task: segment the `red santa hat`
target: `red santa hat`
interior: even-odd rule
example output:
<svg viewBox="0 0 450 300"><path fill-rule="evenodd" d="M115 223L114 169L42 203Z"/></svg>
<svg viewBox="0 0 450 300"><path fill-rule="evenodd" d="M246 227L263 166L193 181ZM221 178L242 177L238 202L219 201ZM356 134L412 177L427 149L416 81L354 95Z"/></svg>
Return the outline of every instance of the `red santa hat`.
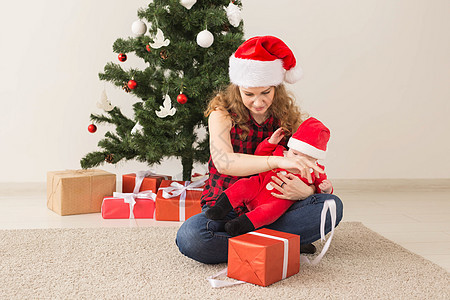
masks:
<svg viewBox="0 0 450 300"><path fill-rule="evenodd" d="M292 136L289 140L287 146L292 149L293 149L310 156L316 159L325 159L326 156L327 144L330 138L330 131L323 123L316 119L312 117L310 117L302 123L297 130Z"/></svg>
<svg viewBox="0 0 450 300"><path fill-rule="evenodd" d="M303 73L301 67L297 65L296 60L292 51L283 41L276 37L272 36L258 36L249 39L243 43L229 59L229 73L230 81L234 84L245 87L255 87L276 86L285 81L289 83L295 83L302 77Z"/></svg>

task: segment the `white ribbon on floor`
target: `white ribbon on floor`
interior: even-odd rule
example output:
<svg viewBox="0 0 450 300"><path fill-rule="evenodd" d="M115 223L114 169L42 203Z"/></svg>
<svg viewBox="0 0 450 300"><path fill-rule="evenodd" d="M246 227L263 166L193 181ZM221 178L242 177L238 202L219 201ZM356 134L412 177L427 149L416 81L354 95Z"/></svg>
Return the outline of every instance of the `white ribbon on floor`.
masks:
<svg viewBox="0 0 450 300"><path fill-rule="evenodd" d="M308 260L310 259L304 255L300 255L300 262L305 264L314 266L318 264L323 257L327 251L331 243L332 238L334 234L334 230L336 225L336 204L334 199L329 199L324 202L323 208L321 214L321 222L320 227L321 241L325 241L325 227L327 211L330 210L331 222L331 234L320 254L312 261Z"/></svg>
<svg viewBox="0 0 450 300"><path fill-rule="evenodd" d="M150 199L154 201L155 201L157 195L150 190L147 191L145 191L138 193L123 193L115 192L113 193L113 197L105 198L106 201L106 199L123 198L125 203L128 203L130 207L130 214L129 218L134 220L134 214L133 212L136 201L137 198L146 199Z"/></svg>
<svg viewBox="0 0 450 300"><path fill-rule="evenodd" d="M179 203L179 221L185 221L185 214L186 196L186 192L190 190L203 191L203 188L201 188L204 184L207 178L193 182L189 181L185 181L183 185L177 182L172 182L169 187L159 188L163 191L162 194L164 198L171 198L175 197L180 196Z"/></svg>
<svg viewBox="0 0 450 300"><path fill-rule="evenodd" d="M164 175L161 175L156 173L151 170L146 170L148 171L140 171L136 173L135 186L133 192L134 193L138 193L145 177L152 176L159 176L164 177L165 180L168 180L168 177Z"/></svg>
<svg viewBox="0 0 450 300"><path fill-rule="evenodd" d="M219 277L227 274L227 267L216 274L209 277L207 279L213 288L219 288L237 285L240 284L247 283L244 281L237 281L231 282L217 279L215 279Z"/></svg>

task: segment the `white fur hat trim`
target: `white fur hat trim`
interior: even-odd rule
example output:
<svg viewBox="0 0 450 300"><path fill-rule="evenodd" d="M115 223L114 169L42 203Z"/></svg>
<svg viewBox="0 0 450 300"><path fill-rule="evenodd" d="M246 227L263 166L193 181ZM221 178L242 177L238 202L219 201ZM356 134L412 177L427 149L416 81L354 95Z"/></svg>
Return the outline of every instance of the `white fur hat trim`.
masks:
<svg viewBox="0 0 450 300"><path fill-rule="evenodd" d="M229 74L230 80L233 84L244 87L257 87L276 86L282 83L286 73L283 67L281 58L271 61L262 61L236 58L233 53L229 60Z"/></svg>
<svg viewBox="0 0 450 300"><path fill-rule="evenodd" d="M326 157L326 151L321 150L311 145L297 139L295 139L291 137L288 142L287 146L293 149L310 156L316 159L325 159Z"/></svg>

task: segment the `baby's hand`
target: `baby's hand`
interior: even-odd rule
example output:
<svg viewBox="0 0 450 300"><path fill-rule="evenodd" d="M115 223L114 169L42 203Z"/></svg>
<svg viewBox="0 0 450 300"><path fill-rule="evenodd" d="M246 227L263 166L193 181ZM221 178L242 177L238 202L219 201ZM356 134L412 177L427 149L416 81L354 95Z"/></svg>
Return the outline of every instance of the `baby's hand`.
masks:
<svg viewBox="0 0 450 300"><path fill-rule="evenodd" d="M282 128L280 127L275 131L269 139L268 142L271 144L278 144L284 136L284 132Z"/></svg>
<svg viewBox="0 0 450 300"><path fill-rule="evenodd" d="M332 185L330 181L326 179L318 186L322 192L322 193L326 193L327 194L331 193L332 189Z"/></svg>

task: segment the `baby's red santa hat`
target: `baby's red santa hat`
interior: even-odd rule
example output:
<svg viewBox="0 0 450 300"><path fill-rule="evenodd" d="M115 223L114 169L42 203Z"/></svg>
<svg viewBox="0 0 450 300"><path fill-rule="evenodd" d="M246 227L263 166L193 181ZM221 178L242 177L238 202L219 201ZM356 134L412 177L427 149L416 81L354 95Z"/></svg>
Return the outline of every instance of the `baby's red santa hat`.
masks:
<svg viewBox="0 0 450 300"><path fill-rule="evenodd" d="M276 37L272 36L258 36L249 39L243 43L229 59L229 76L232 83L239 86L248 87L255 87L276 86L285 81L289 83L294 83L301 79L303 72L300 66L297 65L296 60L292 51L283 41Z"/></svg>
<svg viewBox="0 0 450 300"><path fill-rule="evenodd" d="M310 117L302 123L297 130L292 136L289 140L287 146L292 149L293 149L310 156L316 159L325 159L326 156L327 144L330 138L330 131L323 123L316 119L312 117Z"/></svg>

